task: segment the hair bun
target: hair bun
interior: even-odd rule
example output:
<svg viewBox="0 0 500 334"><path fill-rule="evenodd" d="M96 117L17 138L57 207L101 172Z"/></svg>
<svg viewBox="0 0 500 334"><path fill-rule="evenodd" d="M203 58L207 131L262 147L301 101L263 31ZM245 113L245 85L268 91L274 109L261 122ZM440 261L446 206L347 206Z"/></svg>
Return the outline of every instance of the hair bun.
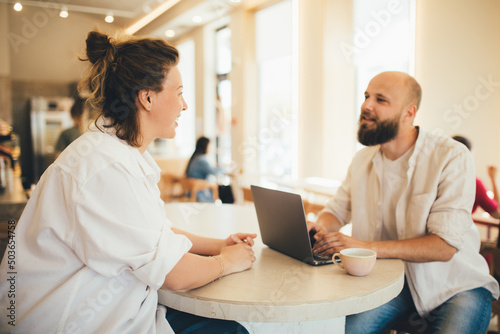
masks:
<svg viewBox="0 0 500 334"><path fill-rule="evenodd" d="M107 55L111 55L111 59L113 56L113 51L115 47L112 43L111 39L106 35L96 31L92 31L88 33L86 41L86 50L87 56L89 61L93 64L97 63L100 59L104 59Z"/></svg>

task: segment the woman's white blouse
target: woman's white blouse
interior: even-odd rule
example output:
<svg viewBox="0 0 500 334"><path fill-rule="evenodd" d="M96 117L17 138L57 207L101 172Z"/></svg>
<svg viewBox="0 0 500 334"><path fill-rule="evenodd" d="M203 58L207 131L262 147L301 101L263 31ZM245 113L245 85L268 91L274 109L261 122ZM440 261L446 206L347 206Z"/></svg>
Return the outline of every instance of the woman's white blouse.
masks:
<svg viewBox="0 0 500 334"><path fill-rule="evenodd" d="M44 173L16 228L16 327L11 326L2 321L0 332L9 331L24 333L167 333L172 331L165 319L165 310L158 303L157 291L163 284L165 277L192 245L186 237L174 234L171 229L171 223L167 220L157 185L161 171L148 153L143 154L111 134L91 130L72 143ZM0 307L5 310L11 300L3 300L9 288L5 276L8 271L3 260L0 276Z"/></svg>

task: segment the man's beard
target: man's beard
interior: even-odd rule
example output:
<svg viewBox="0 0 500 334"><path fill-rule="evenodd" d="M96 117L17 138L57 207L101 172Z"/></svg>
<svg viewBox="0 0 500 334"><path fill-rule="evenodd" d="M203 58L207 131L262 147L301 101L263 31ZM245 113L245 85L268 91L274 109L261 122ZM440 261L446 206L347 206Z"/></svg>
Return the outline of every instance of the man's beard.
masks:
<svg viewBox="0 0 500 334"><path fill-rule="evenodd" d="M360 118L358 132L358 141L362 144L366 146L372 146L388 142L396 137L398 133L399 129L399 115L398 115L392 119L381 121L375 118L375 128L371 129L368 128L369 125L361 122L361 115Z"/></svg>

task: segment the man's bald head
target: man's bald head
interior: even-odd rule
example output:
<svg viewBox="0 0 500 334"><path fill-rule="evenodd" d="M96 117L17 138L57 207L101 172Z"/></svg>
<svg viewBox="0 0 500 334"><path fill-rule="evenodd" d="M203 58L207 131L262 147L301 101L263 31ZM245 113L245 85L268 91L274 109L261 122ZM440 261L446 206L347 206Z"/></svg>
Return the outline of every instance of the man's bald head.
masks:
<svg viewBox="0 0 500 334"><path fill-rule="evenodd" d="M422 93L421 87L415 78L406 73L402 72L394 71L386 71L388 72L383 72L375 76L372 80L382 80L393 84L397 86L404 87L404 93L406 96L403 100L408 104L414 104L418 110L421 101Z"/></svg>

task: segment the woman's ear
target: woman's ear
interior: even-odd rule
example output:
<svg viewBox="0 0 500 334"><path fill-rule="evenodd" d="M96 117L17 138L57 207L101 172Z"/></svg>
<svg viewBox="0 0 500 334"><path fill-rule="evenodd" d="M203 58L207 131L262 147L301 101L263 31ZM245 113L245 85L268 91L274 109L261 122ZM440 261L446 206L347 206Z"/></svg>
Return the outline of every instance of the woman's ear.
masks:
<svg viewBox="0 0 500 334"><path fill-rule="evenodd" d="M151 110L152 103L151 102L151 91L149 90L140 90L138 93L138 100L141 106L146 110Z"/></svg>

